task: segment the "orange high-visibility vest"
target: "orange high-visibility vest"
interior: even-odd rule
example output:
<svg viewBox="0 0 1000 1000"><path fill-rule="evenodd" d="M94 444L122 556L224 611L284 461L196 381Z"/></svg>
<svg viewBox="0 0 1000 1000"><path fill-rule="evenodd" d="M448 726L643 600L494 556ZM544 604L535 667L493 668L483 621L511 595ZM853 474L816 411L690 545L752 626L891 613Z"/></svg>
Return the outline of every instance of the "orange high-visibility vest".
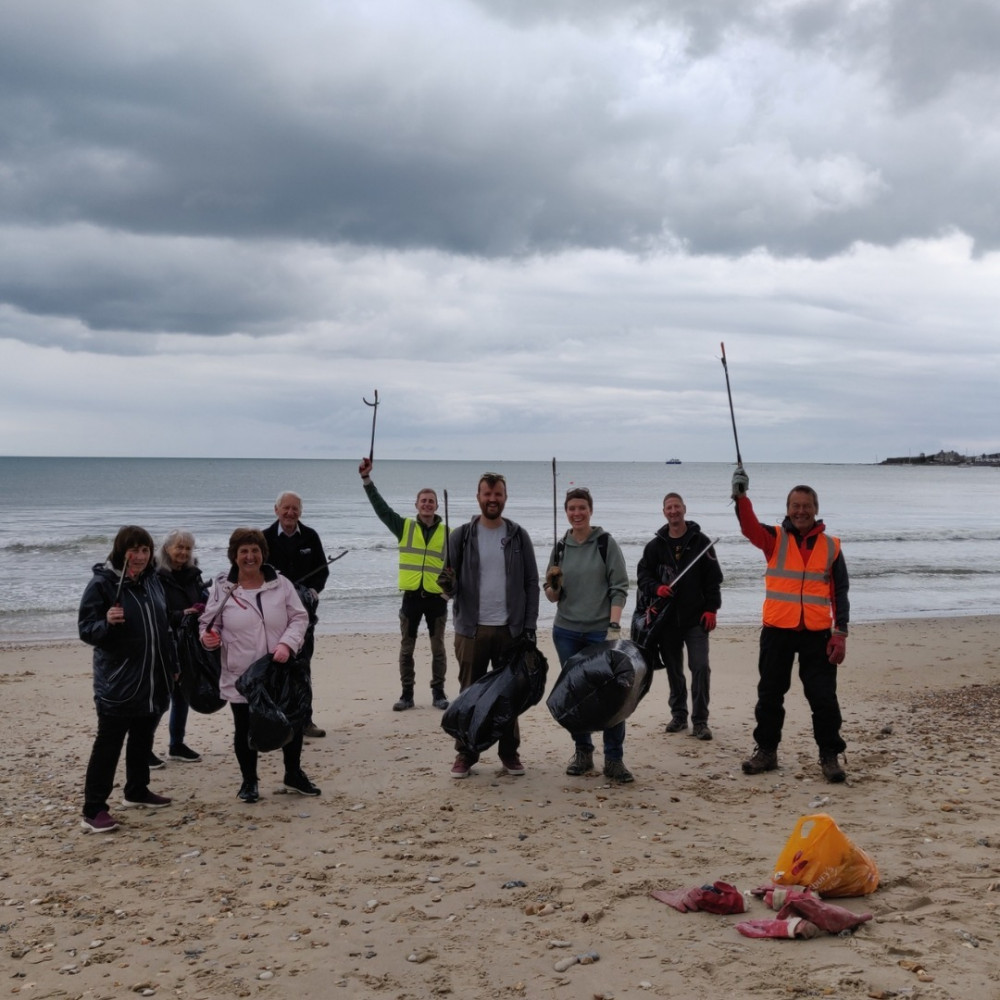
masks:
<svg viewBox="0 0 1000 1000"><path fill-rule="evenodd" d="M782 528L778 527L775 547L769 560L765 576L765 599L763 607L763 623L767 626L794 629L801 626L810 631L820 631L831 628L833 613L831 595L832 566L840 551L840 539L823 533L818 535L813 549L808 551L805 562L799 546L791 535Z"/></svg>

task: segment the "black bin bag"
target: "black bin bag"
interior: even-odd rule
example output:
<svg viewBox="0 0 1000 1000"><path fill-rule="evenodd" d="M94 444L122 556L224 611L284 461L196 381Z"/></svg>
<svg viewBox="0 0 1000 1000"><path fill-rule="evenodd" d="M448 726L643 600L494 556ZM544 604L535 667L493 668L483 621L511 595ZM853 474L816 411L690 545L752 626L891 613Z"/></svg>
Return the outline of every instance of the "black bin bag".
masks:
<svg viewBox="0 0 1000 1000"><path fill-rule="evenodd" d="M294 657L283 663L277 663L270 654L253 663L236 681L236 689L247 701L249 708L249 743L252 748L264 753L279 749L292 739L296 730L302 728L308 721L311 703L311 686L308 672L300 661Z"/></svg>
<svg viewBox="0 0 1000 1000"><path fill-rule="evenodd" d="M441 722L442 728L460 743L476 752L482 752L498 741L504 728L525 711L540 701L544 693L548 667L546 658L534 645L525 642L515 645L502 659L497 669L490 671L459 694L444 712Z"/></svg>
<svg viewBox="0 0 1000 1000"><path fill-rule="evenodd" d="M648 691L652 680L652 672L643 652L637 644L629 640L618 639L591 645L568 659L546 702L548 709L557 722L571 732L598 732L612 727L628 718Z"/></svg>
<svg viewBox="0 0 1000 1000"><path fill-rule="evenodd" d="M175 634L179 668L178 684L189 705L194 711L204 714L211 714L222 708L227 703L220 696L221 655L219 649L209 650L202 646L199 635L199 619L197 614L189 613L184 615Z"/></svg>

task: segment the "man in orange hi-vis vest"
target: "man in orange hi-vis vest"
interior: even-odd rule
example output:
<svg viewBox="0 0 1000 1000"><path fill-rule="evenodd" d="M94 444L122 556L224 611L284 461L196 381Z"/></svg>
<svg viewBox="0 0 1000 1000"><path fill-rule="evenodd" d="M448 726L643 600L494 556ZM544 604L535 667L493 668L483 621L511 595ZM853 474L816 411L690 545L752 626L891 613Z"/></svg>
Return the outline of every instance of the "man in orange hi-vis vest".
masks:
<svg viewBox="0 0 1000 1000"><path fill-rule="evenodd" d="M757 774L778 768L777 752L785 716L784 698L789 689L796 654L804 692L811 710L814 737L819 749L819 762L824 777L831 782L843 782L847 776L839 760L846 746L840 734L842 719L837 693L837 672L845 658L849 619L849 578L839 539L827 533L823 521L818 520L819 504L815 489L804 485L793 486L786 500L786 516L780 526L761 525L746 494L750 479L740 466L733 475L732 492L741 531L767 558L763 623L760 636L758 697L755 709L754 752L741 766L746 774Z"/></svg>

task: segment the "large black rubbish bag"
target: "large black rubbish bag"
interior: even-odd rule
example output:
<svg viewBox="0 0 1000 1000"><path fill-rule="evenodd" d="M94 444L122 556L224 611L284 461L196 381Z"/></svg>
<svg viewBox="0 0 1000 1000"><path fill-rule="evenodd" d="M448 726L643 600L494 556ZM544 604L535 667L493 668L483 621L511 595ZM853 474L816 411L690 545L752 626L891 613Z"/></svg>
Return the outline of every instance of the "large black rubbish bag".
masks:
<svg viewBox="0 0 1000 1000"><path fill-rule="evenodd" d="M293 738L295 731L303 727L308 721L311 703L311 688L308 671L298 659L293 657L284 663L277 663L270 654L253 663L235 682L236 689L247 701L249 708L249 746L263 753L279 749Z"/></svg>
<svg viewBox="0 0 1000 1000"><path fill-rule="evenodd" d="M546 658L534 645L525 642L516 645L502 657L498 667L474 682L456 697L442 716L441 727L462 745L476 752L482 752L498 741L504 729L521 714L541 700L545 690L548 666Z"/></svg>
<svg viewBox="0 0 1000 1000"><path fill-rule="evenodd" d="M227 704L220 696L221 657L219 649L209 650L202 646L199 635L199 619L197 614L189 613L184 615L175 633L179 670L178 686L190 706L195 711L204 714L212 714Z"/></svg>
<svg viewBox="0 0 1000 1000"><path fill-rule="evenodd" d="M546 702L548 709L557 722L572 733L601 731L612 727L628 718L648 691L652 680L652 671L640 646L629 640L620 639L590 645L567 660Z"/></svg>
<svg viewBox="0 0 1000 1000"><path fill-rule="evenodd" d="M647 604L641 601L632 617L630 635L631 639L644 653L652 669L658 669L662 664L656 650L658 634L666 624L673 598L658 598Z"/></svg>

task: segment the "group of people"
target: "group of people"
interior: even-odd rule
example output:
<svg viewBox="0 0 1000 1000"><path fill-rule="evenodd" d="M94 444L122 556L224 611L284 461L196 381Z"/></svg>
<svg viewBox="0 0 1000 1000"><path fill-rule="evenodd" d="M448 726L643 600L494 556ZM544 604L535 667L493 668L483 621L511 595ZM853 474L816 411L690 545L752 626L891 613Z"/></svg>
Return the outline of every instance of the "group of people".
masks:
<svg viewBox="0 0 1000 1000"><path fill-rule="evenodd" d="M165 541L155 568L152 538L136 525L120 529L106 563L96 566L80 606L79 633L94 649L94 690L99 726L86 773L82 826L93 833L116 828L108 802L123 744L127 763L122 806L163 807L171 801L148 789L155 728L172 698L169 757L183 762L201 759L185 743L186 704L173 682L178 667L171 632L185 614L199 613L202 645L221 651L221 697L230 703L234 721L234 749L243 780L237 796L248 804L258 800L257 753L249 739L249 709L235 682L260 657L309 671L316 603L330 570L318 534L301 523L302 499L286 491L275 502L276 520L266 531L239 527L229 541L230 570L206 588L198 572L190 533L174 532ZM435 708L447 709L445 631L450 601L460 690L467 690L520 643L535 644L540 594L556 605L552 639L561 667L589 646L620 638L630 579L620 547L607 531L591 523L595 504L588 488L573 487L564 498L568 529L552 548L541 587L532 539L520 525L504 516L508 484L500 473L483 473L476 488L479 513L450 533L438 514L437 492L427 487L417 493L414 518L393 511L372 483L373 462L367 457L358 465L363 486L376 514L398 540L401 696L392 709L402 711L415 707L415 646L421 621L426 623L432 654L431 699ZM741 532L767 558L753 752L741 765L747 775L774 770L795 658L809 705L822 773L831 783L845 780L836 669L844 662L849 618L848 577L839 539L826 533L815 490L801 484L789 491L782 525L761 525L747 494L750 479L741 466L733 476L732 495ZM664 524L645 547L637 568L636 612L648 659L665 669L670 688L668 733L690 732L701 741L714 738L709 725L710 678L709 635L716 627L723 576L713 545L687 513L682 496L672 491L663 498ZM286 789L305 795L320 795L301 767L303 737L325 735L310 719L283 748ZM635 780L624 761L625 722L603 730L604 777L619 784ZM516 717L499 733L498 754L506 774L524 775ZM579 777L595 770L593 733L573 732L574 751L565 773ZM451 777L467 778L480 757L477 751L457 740ZM684 664L691 675L690 708Z"/></svg>
<svg viewBox="0 0 1000 1000"><path fill-rule="evenodd" d="M291 663L309 677L316 603L330 571L318 534L301 522L301 497L285 491L275 503L276 521L265 530L239 527L230 536L228 551L230 569L208 584L203 580L194 555L195 539L188 531L175 530L167 536L155 561L153 537L143 528L132 524L119 529L106 562L93 567L93 577L83 593L78 615L79 638L93 646L93 682L98 724L85 778L82 826L86 832L107 833L119 826L110 811L109 800L122 751L126 752L122 808L163 808L172 801L150 790L150 772L164 765L152 750L157 726L169 706L169 759L193 764L202 758L185 743L188 706L178 678L177 634L186 615L198 615L200 641L206 649L220 651L220 697L230 704L234 725L234 752L241 771L240 801L252 803L259 799L256 750L249 739L250 711L246 700L237 689L237 680L255 663L268 655L276 665ZM308 797L321 794L300 766L304 736L325 736L309 717L282 747L285 789Z"/></svg>

